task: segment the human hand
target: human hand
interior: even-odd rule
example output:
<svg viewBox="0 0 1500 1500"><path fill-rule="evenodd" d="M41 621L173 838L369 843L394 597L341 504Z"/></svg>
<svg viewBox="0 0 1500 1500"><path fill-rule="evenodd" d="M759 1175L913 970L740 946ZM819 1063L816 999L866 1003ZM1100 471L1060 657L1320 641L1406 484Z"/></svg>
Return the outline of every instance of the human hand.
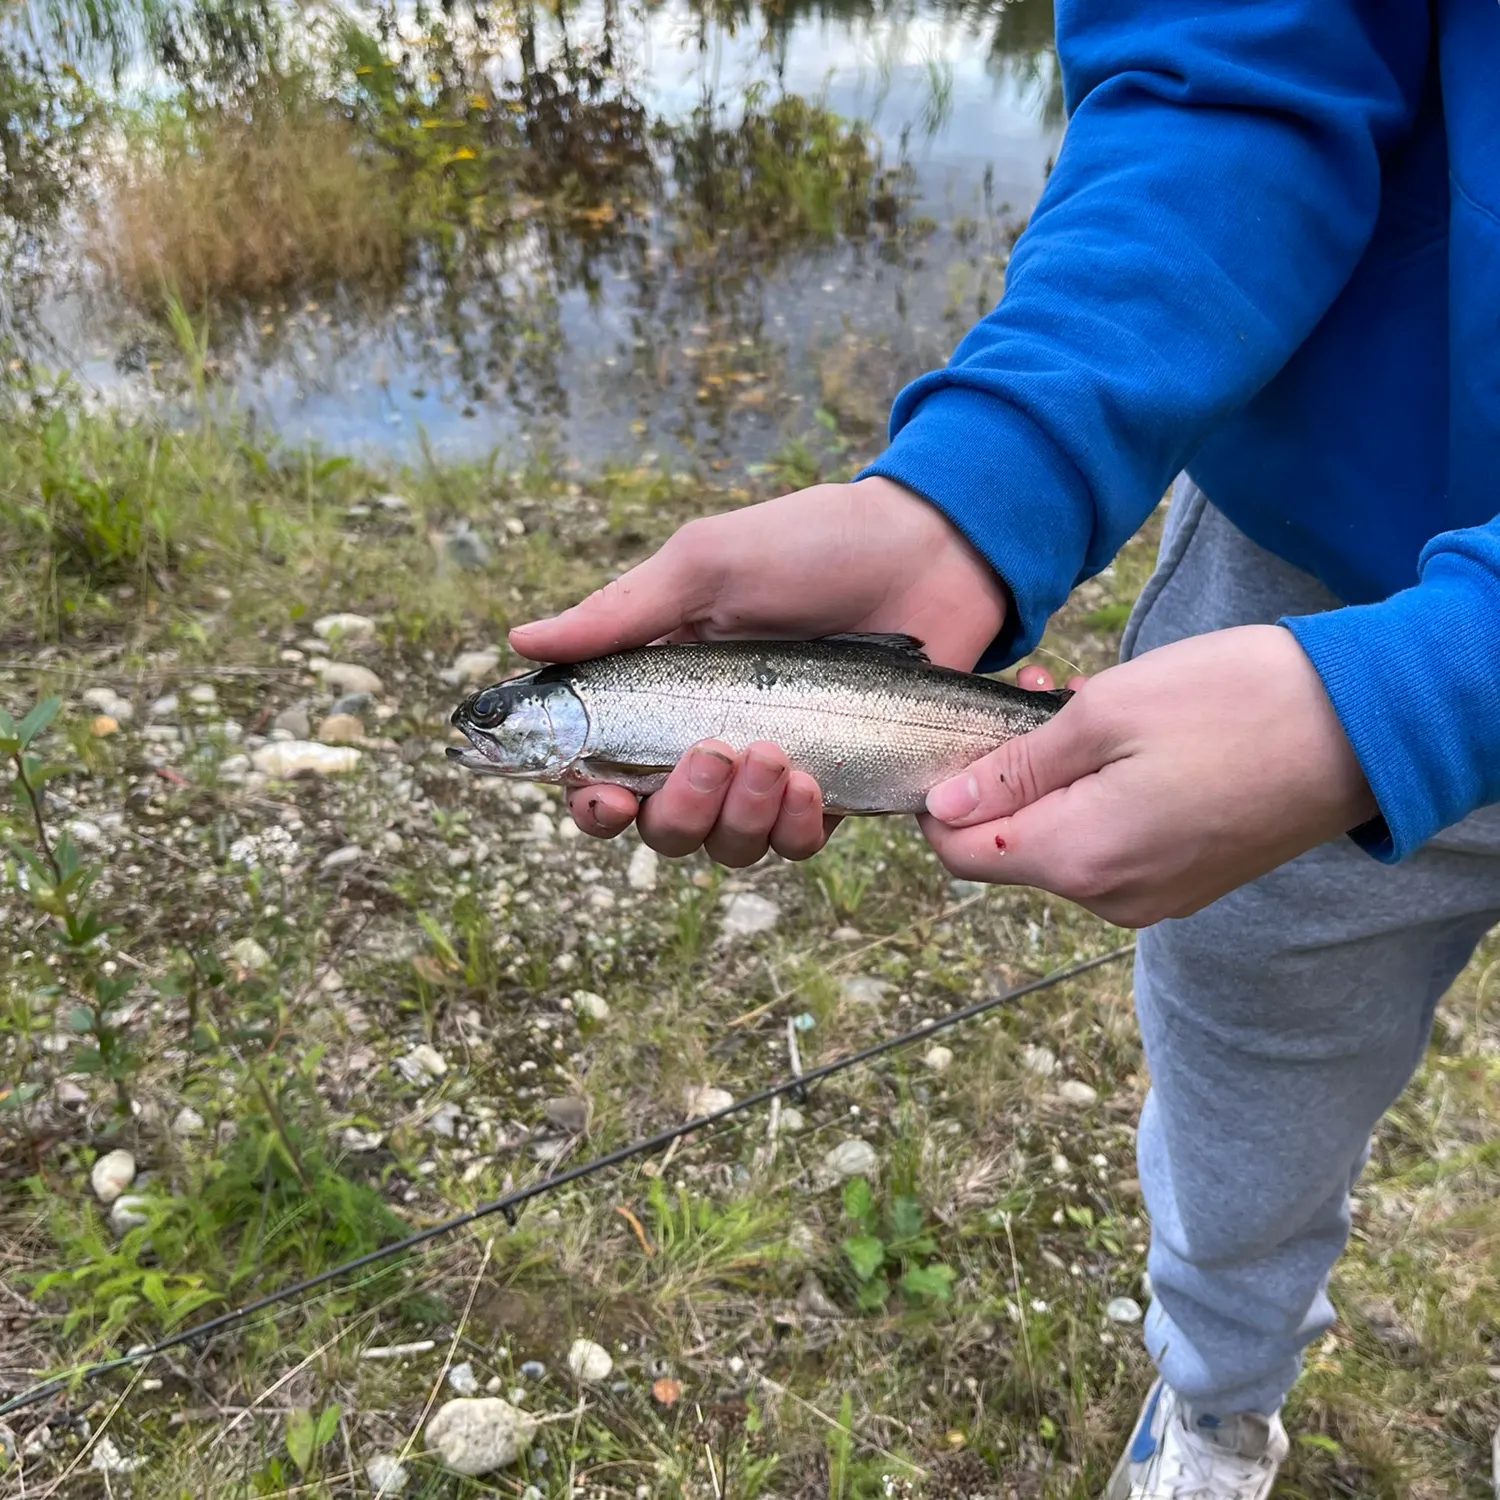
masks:
<svg viewBox="0 0 1500 1500"><path fill-rule="evenodd" d="M903 632L923 640L934 662L964 668L971 667L1002 626L1008 596L992 569L936 508L891 480L872 478L848 485L823 485L748 508L691 522L646 561L556 618L519 627L510 636L516 650L535 660L574 661L659 640L711 640L735 637L802 638L851 631ZM642 839L663 854L683 856L702 846L719 863L741 866L756 862L770 846L788 858L806 858L822 847L835 821L824 818L817 784L769 743L735 749L716 742L695 748L644 805L620 786L596 786L574 791L569 798L574 818L586 833L612 838L638 817Z"/></svg>
<svg viewBox="0 0 1500 1500"><path fill-rule="evenodd" d="M1254 625L1214 632L1161 647L1092 678L1045 726L1010 742L930 793L922 828L949 872L971 880L1036 886L1075 901L1108 920L1131 928L1190 914L1254 878L1374 817L1379 809L1314 667L1290 633L1279 626Z"/></svg>

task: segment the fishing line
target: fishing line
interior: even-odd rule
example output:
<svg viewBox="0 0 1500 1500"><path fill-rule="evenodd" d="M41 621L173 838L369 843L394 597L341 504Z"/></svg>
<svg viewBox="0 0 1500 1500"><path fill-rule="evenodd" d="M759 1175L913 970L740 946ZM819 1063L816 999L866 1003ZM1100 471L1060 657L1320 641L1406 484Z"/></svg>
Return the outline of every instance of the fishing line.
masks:
<svg viewBox="0 0 1500 1500"><path fill-rule="evenodd" d="M914 1029L762 1089L723 1108L695 1118L528 1185L358 1257L124 1355L80 1367L40 1383L0 1403L0 1418L34 1404L78 1382L85 1383L239 1327L258 1313L499 1213L514 1227L519 1208L537 1198L638 1157L651 1155L683 1137L789 1095L803 1100L809 1088L823 1080L866 1063L1132 954L1136 945L1132 943L973 1003Z"/></svg>

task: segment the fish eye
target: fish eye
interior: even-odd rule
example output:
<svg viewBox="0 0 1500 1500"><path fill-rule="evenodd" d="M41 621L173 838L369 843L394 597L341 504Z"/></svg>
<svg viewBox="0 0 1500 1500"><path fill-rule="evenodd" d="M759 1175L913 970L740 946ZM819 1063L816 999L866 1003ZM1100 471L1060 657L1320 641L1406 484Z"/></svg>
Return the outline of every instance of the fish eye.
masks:
<svg viewBox="0 0 1500 1500"><path fill-rule="evenodd" d="M503 721L507 713L506 695L503 688L497 686L482 691L473 699L470 711L471 718L478 727L491 728Z"/></svg>

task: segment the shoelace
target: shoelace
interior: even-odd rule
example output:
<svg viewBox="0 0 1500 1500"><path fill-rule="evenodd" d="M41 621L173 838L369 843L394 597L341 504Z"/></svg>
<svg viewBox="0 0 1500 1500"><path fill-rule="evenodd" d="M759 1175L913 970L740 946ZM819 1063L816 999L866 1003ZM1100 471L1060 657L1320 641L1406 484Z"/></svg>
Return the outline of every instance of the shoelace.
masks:
<svg viewBox="0 0 1500 1500"><path fill-rule="evenodd" d="M1174 1500L1226 1500L1223 1486L1226 1479L1235 1486L1235 1500L1246 1500L1261 1477L1261 1465L1259 1459L1251 1459L1189 1440L1177 1445L1181 1470L1174 1488Z"/></svg>

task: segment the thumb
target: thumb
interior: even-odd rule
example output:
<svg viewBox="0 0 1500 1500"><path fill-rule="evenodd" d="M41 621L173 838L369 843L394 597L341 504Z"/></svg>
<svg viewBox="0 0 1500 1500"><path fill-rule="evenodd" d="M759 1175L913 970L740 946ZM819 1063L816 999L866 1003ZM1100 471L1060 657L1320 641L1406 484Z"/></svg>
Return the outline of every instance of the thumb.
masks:
<svg viewBox="0 0 1500 1500"><path fill-rule="evenodd" d="M721 569L715 567L713 557L691 541L687 530L671 538L656 554L555 617L518 626L510 632L510 643L519 653L534 660L575 661L644 644L663 638L701 615L710 606L719 585Z"/></svg>
<svg viewBox="0 0 1500 1500"><path fill-rule="evenodd" d="M969 767L966 771L932 788L927 797L927 811L940 823L959 829L1013 815L1019 810L1101 768L1110 757L1080 697L1073 698L1044 726L1013 738Z"/></svg>

